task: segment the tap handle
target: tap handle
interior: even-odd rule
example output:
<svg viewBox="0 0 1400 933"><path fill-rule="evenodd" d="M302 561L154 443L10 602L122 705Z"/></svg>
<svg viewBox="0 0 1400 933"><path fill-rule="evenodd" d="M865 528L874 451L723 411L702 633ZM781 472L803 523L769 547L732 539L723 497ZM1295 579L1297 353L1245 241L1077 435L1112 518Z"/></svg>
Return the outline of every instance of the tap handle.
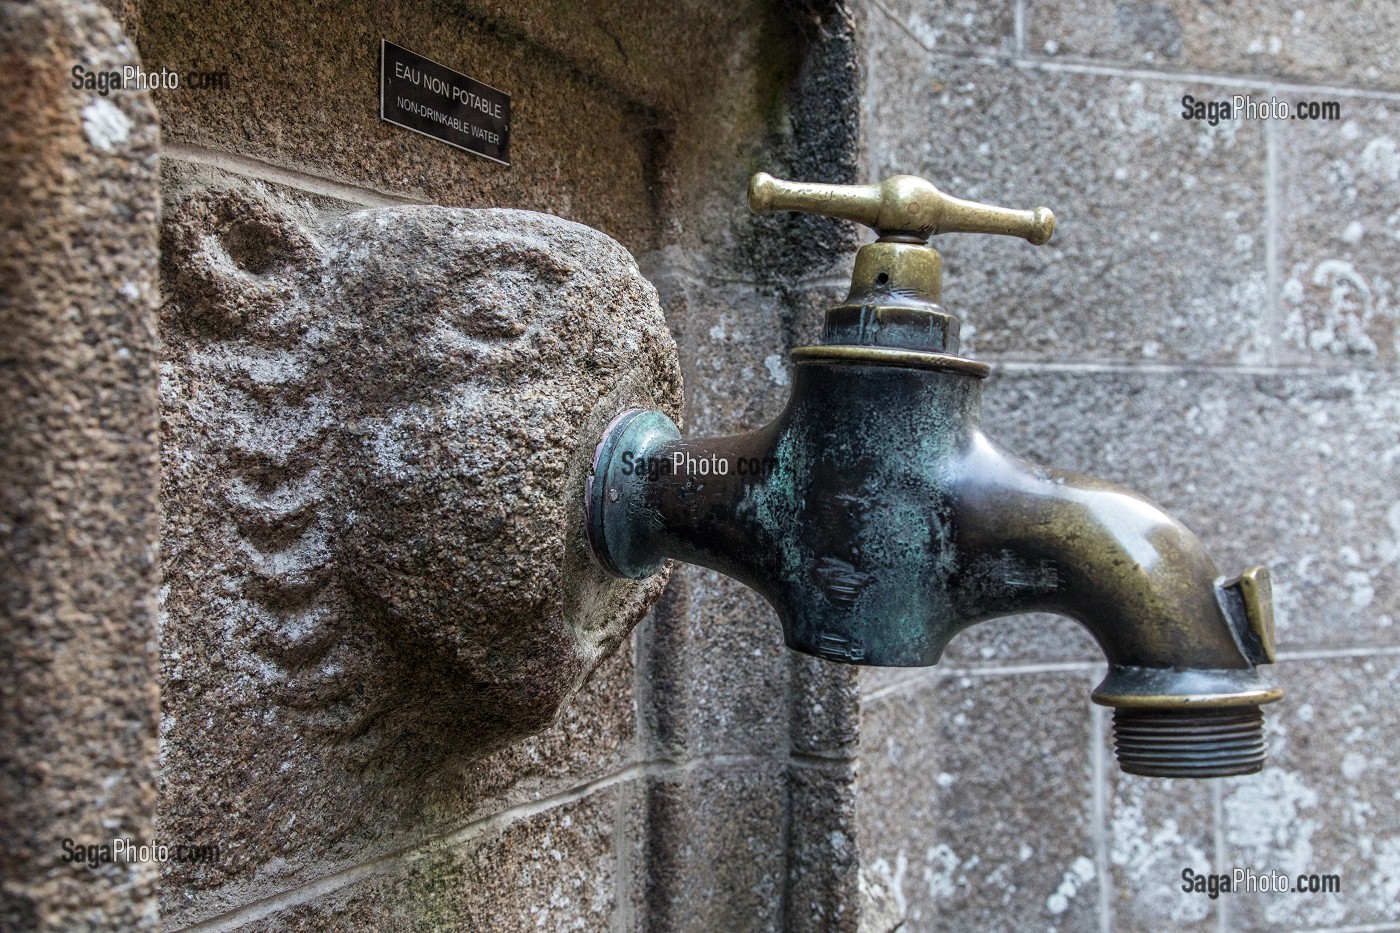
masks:
<svg viewBox="0 0 1400 933"><path fill-rule="evenodd" d="M944 194L930 182L912 175L896 175L872 185L837 185L783 181L761 172L753 176L748 187L748 204L755 214L784 209L855 221L872 228L882 236L911 236L925 242L932 235L953 232L991 233L1020 237L1037 246L1048 242L1054 230L1054 216L1048 208L1017 210L967 201Z"/></svg>

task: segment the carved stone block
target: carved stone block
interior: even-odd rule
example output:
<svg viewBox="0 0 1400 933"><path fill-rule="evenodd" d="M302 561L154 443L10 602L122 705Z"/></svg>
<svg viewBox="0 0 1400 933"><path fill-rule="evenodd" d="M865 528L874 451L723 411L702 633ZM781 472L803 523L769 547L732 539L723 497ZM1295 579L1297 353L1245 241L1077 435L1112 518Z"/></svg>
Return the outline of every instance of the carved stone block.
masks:
<svg viewBox="0 0 1400 933"><path fill-rule="evenodd" d="M526 211L412 207L318 214L252 188L196 192L168 210L163 241L165 654L166 820L176 836L215 835L238 843L221 865L178 868L194 886L219 885L278 857L305 861L311 836L332 843L314 856L337 862L336 844L421 827L426 813L457 791L463 771L488 753L545 728L657 598L665 577L638 582L609 579L590 562L581 537L581 494L594 443L610 416L630 404L679 409L680 380L675 351L653 291L622 246L589 227Z"/></svg>

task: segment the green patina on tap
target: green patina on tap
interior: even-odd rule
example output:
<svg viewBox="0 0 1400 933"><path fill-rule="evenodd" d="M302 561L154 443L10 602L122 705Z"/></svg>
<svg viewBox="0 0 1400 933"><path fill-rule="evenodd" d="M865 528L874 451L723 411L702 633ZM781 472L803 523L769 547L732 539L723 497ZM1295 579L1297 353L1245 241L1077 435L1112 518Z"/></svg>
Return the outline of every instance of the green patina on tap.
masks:
<svg viewBox="0 0 1400 933"><path fill-rule="evenodd" d="M875 228L881 238L858 251L849 296L827 312L821 344L794 349L791 399L776 420L751 434L687 440L661 412L632 409L616 416L598 445L586 493L585 528L593 556L613 575L643 579L672 558L715 569L759 591L776 610L790 648L833 661L880 666L931 666L956 633L980 621L1039 610L1073 617L1091 631L1110 663L1108 675L1092 694L1095 702L1113 707L1118 758L1126 772L1167 777L1213 777L1257 772L1265 758L1261 706L1282 696L1256 668L1275 659L1268 569L1256 566L1227 581L1193 533L1144 497L1108 482L1033 465L997 448L979 429L981 389L990 367L959 355L958 319L940 306L941 258L926 239L945 232L1000 233L1044 244L1055 227L1050 210L1016 211L952 199L922 179L901 175L872 186L797 185L759 174L749 186L754 211L797 210L853 220Z"/></svg>

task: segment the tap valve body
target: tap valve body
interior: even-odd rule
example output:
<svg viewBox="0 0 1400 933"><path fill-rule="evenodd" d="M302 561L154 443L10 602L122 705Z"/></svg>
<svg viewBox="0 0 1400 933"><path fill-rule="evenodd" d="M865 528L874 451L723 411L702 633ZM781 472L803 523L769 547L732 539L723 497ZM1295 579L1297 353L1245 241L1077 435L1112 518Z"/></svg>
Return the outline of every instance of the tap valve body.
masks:
<svg viewBox="0 0 1400 933"><path fill-rule="evenodd" d="M949 198L924 180L900 175L872 187L795 184L757 175L748 192L753 210L802 210L864 222L882 235L858 252L848 298L828 311L821 343L794 349L791 399L775 421L748 434L690 440L661 412L632 409L615 416L598 444L585 495L585 529L592 554L613 575L642 579L673 558L711 568L754 588L775 608L790 648L836 662L889 666L933 665L956 633L980 621L1030 611L1072 616L1088 629L1109 659L1109 673L1092 697L1113 708L1118 756L1124 771L1157 776L1209 777L1256 772L1264 757L1261 705L1282 695L1257 670L1275 657L1269 576L1262 566L1226 580L1194 534L1151 502L1115 484L1032 465L1000 449L979 430L981 389L990 367L959 354L958 319L939 306L941 259L924 241L946 231L1002 233L1044 244L1054 229L1049 210L1012 211Z"/></svg>

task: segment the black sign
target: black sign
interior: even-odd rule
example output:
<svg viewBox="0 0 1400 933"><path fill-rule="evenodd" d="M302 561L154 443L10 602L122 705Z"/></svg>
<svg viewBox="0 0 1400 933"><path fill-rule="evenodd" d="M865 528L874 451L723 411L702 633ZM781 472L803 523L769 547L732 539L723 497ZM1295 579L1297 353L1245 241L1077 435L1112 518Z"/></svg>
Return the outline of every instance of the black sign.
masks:
<svg viewBox="0 0 1400 933"><path fill-rule="evenodd" d="M382 39L381 48L381 119L504 164L509 165L510 98L507 94Z"/></svg>

